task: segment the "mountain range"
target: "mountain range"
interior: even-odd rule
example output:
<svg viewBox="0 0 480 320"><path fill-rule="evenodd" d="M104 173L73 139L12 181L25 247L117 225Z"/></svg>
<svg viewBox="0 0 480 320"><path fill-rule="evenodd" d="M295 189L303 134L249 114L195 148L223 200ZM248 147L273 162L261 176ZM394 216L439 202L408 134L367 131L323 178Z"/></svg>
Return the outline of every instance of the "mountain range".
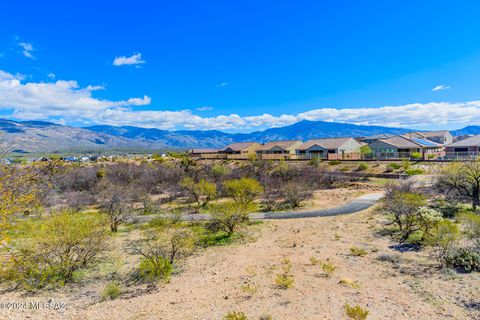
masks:
<svg viewBox="0 0 480 320"><path fill-rule="evenodd" d="M174 131L128 126L120 126L99 125L79 128L41 121L16 121L5 119L0 119L0 141L1 145L13 151L26 153L33 152L40 153L81 150L86 151L94 151L118 149L154 150L161 149L214 148L221 148L233 142L257 141L262 143L277 140L306 140L314 138L335 137L356 137L373 135L381 133L390 134L401 134L413 130L398 128L318 121L310 121L304 120L288 126L247 133L227 133L215 130L202 131L198 130L188 131L189 130ZM474 134L480 134L480 126L470 126L451 132L455 135Z"/></svg>

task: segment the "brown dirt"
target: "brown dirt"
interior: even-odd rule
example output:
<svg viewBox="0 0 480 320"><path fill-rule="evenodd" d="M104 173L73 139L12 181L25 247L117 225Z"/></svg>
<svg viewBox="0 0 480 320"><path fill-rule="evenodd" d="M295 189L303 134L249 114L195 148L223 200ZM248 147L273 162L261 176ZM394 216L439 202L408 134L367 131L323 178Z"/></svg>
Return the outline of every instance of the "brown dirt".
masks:
<svg viewBox="0 0 480 320"><path fill-rule="evenodd" d="M387 237L375 237L374 228L378 226L377 218L370 209L361 213L345 216L268 221L252 232L253 240L228 246L208 248L186 259L178 274L173 277L170 283L148 293L138 294L128 294L129 298L87 305L89 295L95 295L95 291L76 294L76 298L67 298L68 294L47 293L43 296L56 296L55 301L65 301L69 306L64 312L48 311L11 311L3 315L10 319L24 319L29 314L31 319L220 319L230 310L242 311L251 319L257 319L263 314L271 314L274 319L345 319L344 303L369 308L369 319L480 319L478 304L480 300L480 279L478 273L466 274L448 273L437 270L426 252L410 252L401 254L401 262L397 265L375 259L381 254L395 254ZM279 289L274 282L275 276L281 272L281 263L284 258L291 259L294 287L290 289ZM310 257L333 263L337 268L330 277L325 277L320 266L311 264ZM352 256L349 249L353 246L365 248L369 253L363 257ZM358 289L340 284L340 279L349 279L360 284ZM249 294L241 288L245 285L250 285L258 291ZM6 300L18 300L15 295ZM466 308L466 304L471 304L471 309Z"/></svg>

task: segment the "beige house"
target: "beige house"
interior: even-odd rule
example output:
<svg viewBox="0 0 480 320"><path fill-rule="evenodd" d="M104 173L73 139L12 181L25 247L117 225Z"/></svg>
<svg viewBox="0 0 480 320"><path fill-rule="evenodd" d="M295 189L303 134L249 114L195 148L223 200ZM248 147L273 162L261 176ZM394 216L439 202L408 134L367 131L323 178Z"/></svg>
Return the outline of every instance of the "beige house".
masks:
<svg viewBox="0 0 480 320"><path fill-rule="evenodd" d="M241 143L233 143L225 147L226 148L222 150L222 153L226 154L228 159L247 159L251 156L255 155L256 154L256 150L262 146L258 143L254 142L243 142Z"/></svg>
<svg viewBox="0 0 480 320"><path fill-rule="evenodd" d="M412 132L402 135L408 138L413 140L416 139L427 139L436 143L443 145L447 145L452 143L453 141L453 137L449 131L445 130L444 130L439 131Z"/></svg>
<svg viewBox="0 0 480 320"><path fill-rule="evenodd" d="M256 151L257 156L263 159L285 159L294 157L296 153L296 149L302 145L302 141L298 140L288 140L286 141L279 141L269 142L265 144L260 146Z"/></svg>
<svg viewBox="0 0 480 320"><path fill-rule="evenodd" d="M438 156L443 149L442 145L439 144L427 139L415 138L407 138L404 134L386 139L380 139L368 144L377 159L388 159L411 158L413 155L418 154L423 158L428 158L428 154L432 154L434 156Z"/></svg>
<svg viewBox="0 0 480 320"><path fill-rule="evenodd" d="M296 149L296 154L301 158L340 159L356 157L354 158L360 157L360 149L362 144L355 139L351 138L326 138L322 139L314 139L306 142Z"/></svg>

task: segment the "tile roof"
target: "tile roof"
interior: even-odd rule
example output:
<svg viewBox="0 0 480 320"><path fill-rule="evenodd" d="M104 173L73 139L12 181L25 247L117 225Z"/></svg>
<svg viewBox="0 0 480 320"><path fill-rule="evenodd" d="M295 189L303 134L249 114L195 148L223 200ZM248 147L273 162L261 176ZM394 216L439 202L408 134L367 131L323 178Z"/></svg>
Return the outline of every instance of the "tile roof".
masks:
<svg viewBox="0 0 480 320"><path fill-rule="evenodd" d="M476 146L480 146L480 135L476 135L459 141L457 141L451 144L447 145L447 147L463 147Z"/></svg>
<svg viewBox="0 0 480 320"><path fill-rule="evenodd" d="M269 150L276 146L277 146L283 149L288 149L292 147L301 142L300 140L287 140L285 141L275 141L269 142L261 146L256 150L260 151L264 151Z"/></svg>
<svg viewBox="0 0 480 320"><path fill-rule="evenodd" d="M340 148L340 147L351 139L353 140L353 138L327 138L323 139L313 139L306 142L296 149L299 150L306 150L315 145L317 145L325 149L336 149Z"/></svg>
<svg viewBox="0 0 480 320"><path fill-rule="evenodd" d="M254 144L258 144L255 142L244 142L240 143L233 143L225 147L224 150L229 149L233 150L234 151L240 151L244 150L244 149L249 147Z"/></svg>

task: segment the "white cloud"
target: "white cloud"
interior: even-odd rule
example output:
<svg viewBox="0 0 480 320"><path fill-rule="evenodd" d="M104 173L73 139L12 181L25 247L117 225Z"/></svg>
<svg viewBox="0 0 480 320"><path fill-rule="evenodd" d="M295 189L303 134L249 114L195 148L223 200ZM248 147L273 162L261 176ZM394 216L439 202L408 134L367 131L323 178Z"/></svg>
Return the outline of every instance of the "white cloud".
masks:
<svg viewBox="0 0 480 320"><path fill-rule="evenodd" d="M196 108L196 110L201 111L209 111L214 109L213 107L209 106L201 106L203 107Z"/></svg>
<svg viewBox="0 0 480 320"><path fill-rule="evenodd" d="M47 77L51 79L55 79L56 77L57 76L53 73L49 73L48 72Z"/></svg>
<svg viewBox="0 0 480 320"><path fill-rule="evenodd" d="M92 91L105 90L105 87L100 85L95 86L89 85L85 88L85 89L89 91Z"/></svg>
<svg viewBox="0 0 480 320"><path fill-rule="evenodd" d="M115 101L98 98L94 96L97 90L104 90L104 86L92 86L80 87L76 81L58 80L54 82L28 82L23 75L10 73L0 70L0 110L7 116L20 119L37 120L55 120L62 119L62 123L77 123L123 125L129 125L167 129L212 129L238 131L256 130L266 128L284 126L303 120L315 120L370 125L415 128L422 128L471 124L480 124L480 100L467 102L443 102L415 103L397 106L346 108L342 109L330 108L319 108L296 114L286 114L280 115L262 114L243 116L232 114L205 117L195 114L190 110L171 111L167 110L153 110L135 109L136 106L146 106L151 104L151 97L145 96Z"/></svg>
<svg viewBox="0 0 480 320"><path fill-rule="evenodd" d="M35 59L35 58L32 54L33 50L34 51L33 47L31 43L23 42L19 42L18 45L23 49L22 54L26 57L31 59Z"/></svg>
<svg viewBox="0 0 480 320"><path fill-rule="evenodd" d="M446 85L439 85L435 86L433 89L432 87L432 91L441 91L445 90L450 89L450 86Z"/></svg>
<svg viewBox="0 0 480 320"><path fill-rule="evenodd" d="M124 112L128 112L128 107L148 105L151 101L150 97L146 96L142 98L131 98L126 100L114 101L96 98L92 96L92 91L103 89L103 86L88 86L82 89L75 80L58 80L55 82L31 82L23 83L23 77L0 70L0 109L9 110L13 110L12 116L21 119L48 119L52 117L61 117L68 121L94 121L99 116L103 115L107 110L112 109L124 110Z"/></svg>
<svg viewBox="0 0 480 320"><path fill-rule="evenodd" d="M225 87L229 85L229 83L227 82L223 82L219 84L217 84L217 87Z"/></svg>
<svg viewBox="0 0 480 320"><path fill-rule="evenodd" d="M147 61L141 59L141 53L138 53L134 54L130 57L122 56L118 56L114 59L113 64L114 66L131 65L136 65L143 64Z"/></svg>

